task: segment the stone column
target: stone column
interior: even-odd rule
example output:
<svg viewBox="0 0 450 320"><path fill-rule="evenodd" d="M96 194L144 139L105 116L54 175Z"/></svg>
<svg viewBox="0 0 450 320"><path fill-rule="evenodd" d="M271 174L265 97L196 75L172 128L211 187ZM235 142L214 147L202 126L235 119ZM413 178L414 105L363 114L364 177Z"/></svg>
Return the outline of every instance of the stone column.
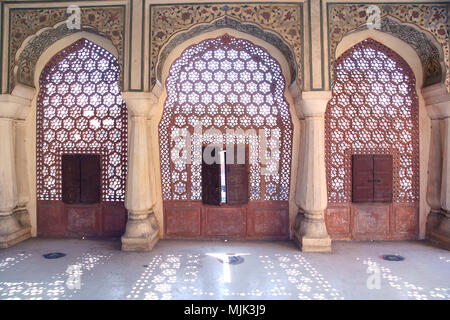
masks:
<svg viewBox="0 0 450 320"><path fill-rule="evenodd" d="M128 163L128 171L126 193L125 206L128 211L128 220L125 233L122 237L122 250L127 251L150 251L159 239L159 227L152 208L153 203L150 182L150 162L148 146L147 120L151 107L151 102L154 96L150 93L136 92L124 92L122 95L126 103L129 113L129 140Z"/></svg>
<svg viewBox="0 0 450 320"><path fill-rule="evenodd" d="M436 118L432 118L431 121L430 149L429 154L428 173L427 196L427 201L431 209L431 212L440 212L441 204L441 196L442 166L441 134L440 126L441 120Z"/></svg>
<svg viewBox="0 0 450 320"><path fill-rule="evenodd" d="M295 199L299 209L296 219L293 233L294 241L298 244L302 251L309 252L331 252L331 240L327 232L324 217L324 211L327 206L327 186L325 166L324 133L324 115L328 101L332 97L329 91L323 92L315 91L313 92L303 92L302 99L297 101L300 118L304 118L304 135L302 138L300 154L301 154L297 178Z"/></svg>
<svg viewBox="0 0 450 320"><path fill-rule="evenodd" d="M445 86L440 85L431 86L423 90L423 93L427 106L428 113L431 119L431 128L430 151L428 171L427 201L431 209L427 217L426 232L426 238L436 244L443 247L450 249L450 94L447 93ZM442 135L441 128L441 124L444 129Z"/></svg>
<svg viewBox="0 0 450 320"><path fill-rule="evenodd" d="M16 159L24 156L15 153L22 148L16 148L16 122L25 119L30 107L30 97L23 98L12 94L2 94L0 97L0 203L0 248L6 248L31 237L31 231L29 215L25 207L28 200L23 197L20 200L20 207L19 204L19 198L17 173L20 171L26 171L28 168L16 168ZM20 181L25 185L29 181Z"/></svg>

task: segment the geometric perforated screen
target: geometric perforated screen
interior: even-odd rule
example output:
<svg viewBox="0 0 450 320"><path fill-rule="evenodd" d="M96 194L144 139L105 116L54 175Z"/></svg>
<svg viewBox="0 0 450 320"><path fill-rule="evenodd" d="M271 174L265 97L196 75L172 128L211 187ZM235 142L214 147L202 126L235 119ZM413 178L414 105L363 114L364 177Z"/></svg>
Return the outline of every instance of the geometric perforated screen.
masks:
<svg viewBox="0 0 450 320"><path fill-rule="evenodd" d="M45 67L40 76L40 89L37 101L37 194L38 200L61 200L61 155L66 154L96 154L101 155L101 171L102 201L124 201L127 169L127 109L119 91L118 79L120 70L117 59L110 53L104 49L85 39L80 39L54 56Z"/></svg>
<svg viewBox="0 0 450 320"><path fill-rule="evenodd" d="M351 158L352 154L393 154L393 202L419 202L419 167L418 100L415 85L415 77L410 67L398 54L374 40L366 39L345 52L336 60L334 68L334 82L331 99L328 104L326 114L326 162L328 194L328 201L332 203L347 203L352 201L352 193Z"/></svg>
<svg viewBox="0 0 450 320"><path fill-rule="evenodd" d="M238 143L249 145L249 160L250 164L249 187L249 200L288 200L292 149L292 123L288 104L284 96L285 80L279 63L260 47L246 40L224 35L217 38L205 40L186 49L171 67L166 81L167 95L159 128L163 200L201 200L201 144L214 143L221 145ZM177 143L176 137L184 136L188 133L193 135L191 164L185 164L173 151L173 145ZM268 175L261 174L261 154L262 142L258 129L262 129L267 142L264 152L269 160L265 165L269 168L273 168ZM201 122L203 134L197 134L194 128ZM218 130L219 134L213 135L205 134L208 129ZM257 134L246 134L253 128ZM227 133L227 129L234 129L234 133ZM239 133L236 129L242 129L245 133Z"/></svg>

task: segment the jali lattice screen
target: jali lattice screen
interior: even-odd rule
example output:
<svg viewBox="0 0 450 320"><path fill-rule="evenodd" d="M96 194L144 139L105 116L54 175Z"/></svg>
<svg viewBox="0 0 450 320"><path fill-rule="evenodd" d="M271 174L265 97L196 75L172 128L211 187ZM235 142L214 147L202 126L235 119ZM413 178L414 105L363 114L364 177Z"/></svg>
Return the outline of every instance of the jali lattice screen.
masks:
<svg viewBox="0 0 450 320"><path fill-rule="evenodd" d="M117 82L120 70L117 59L109 52L85 39L80 39L54 56L44 69L40 77L40 89L37 101L37 192L38 200L61 200L61 155L78 153L93 154L101 154L102 201L123 201L125 196L125 187L127 168L127 113L125 104L121 97L120 90Z"/></svg>
<svg viewBox="0 0 450 320"><path fill-rule="evenodd" d="M165 103L163 116L159 127L163 200L201 200L201 145L205 143L230 144L241 143L250 145L250 200L288 200L291 162L292 125L289 106L284 96L285 82L280 65L263 49L246 40L225 35L214 39L209 39L187 48L170 68L170 73L166 81L168 96ZM264 134L267 139L267 158L271 160L266 164L274 174L261 175L260 154L261 140L259 135L239 134L227 134L226 129L265 129ZM188 131L193 136L191 165L186 165L181 158L176 158L171 151L176 137L186 135ZM200 139L194 129L199 122L203 125L203 134ZM212 128L219 130L221 134L216 136L205 134L205 131ZM278 147L274 146L277 140L281 143Z"/></svg>
<svg viewBox="0 0 450 320"><path fill-rule="evenodd" d="M408 64L397 54L385 46L371 39L366 39L345 52L336 60L334 68L334 84L331 98L326 111L326 156L329 203L342 203L351 202L352 193L351 186L351 154L393 154L394 163L393 202L417 202L419 198L419 170L418 99L416 92L414 75Z"/></svg>

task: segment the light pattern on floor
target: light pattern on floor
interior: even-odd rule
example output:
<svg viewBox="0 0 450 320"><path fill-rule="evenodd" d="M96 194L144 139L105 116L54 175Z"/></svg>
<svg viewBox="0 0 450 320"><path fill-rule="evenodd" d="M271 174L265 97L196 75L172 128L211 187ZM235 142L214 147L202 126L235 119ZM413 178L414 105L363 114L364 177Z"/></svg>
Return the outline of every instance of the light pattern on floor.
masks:
<svg viewBox="0 0 450 320"><path fill-rule="evenodd" d="M28 258L31 257L31 254L25 253L19 253L13 256L4 258L5 259L0 260L0 272L4 271L23 261Z"/></svg>
<svg viewBox="0 0 450 320"><path fill-rule="evenodd" d="M416 284L411 283L402 279L402 277L396 275L386 264L382 264L372 260L371 258L363 259L363 264L368 266L369 269L373 271L377 269L381 277L381 289L383 284L387 282L390 287L397 290L405 292L408 298L418 300L441 299L450 299L450 287L448 288L443 287L425 288Z"/></svg>
<svg viewBox="0 0 450 320"><path fill-rule="evenodd" d="M181 286L181 291L191 290L192 295L203 294L203 291L199 291L194 287L188 285L198 279L199 265L199 254L180 255L169 254L167 255L156 255L145 268L145 270L132 289L129 295L127 295L126 299L163 300L168 300L173 298L171 290Z"/></svg>
<svg viewBox="0 0 450 320"><path fill-rule="evenodd" d="M247 298L292 299L343 299L340 293L334 288L323 277L301 254L287 255L279 254L255 257L249 255L246 259L258 259L262 269L257 271L265 272L265 278L267 282L260 288L255 288L244 291L240 290L233 286L233 282L225 281L224 276L207 279L199 277L200 266L203 268L202 274L210 274L215 270L204 270L209 267L218 268L217 272L221 272L223 265L218 263L215 266L211 260L205 260L206 264L201 264L201 258L206 259L210 254L203 256L198 254L192 255L178 254L155 255L146 266L144 271L134 285L126 299L177 299L189 297L195 299L216 299L222 297L228 299ZM205 285L205 281L211 281L211 285ZM204 290L204 288L209 287L213 290ZM235 269L231 265L231 273ZM213 289L218 288L219 293ZM255 274L259 274L256 270Z"/></svg>
<svg viewBox="0 0 450 320"><path fill-rule="evenodd" d="M442 257L440 257L438 258L444 262L450 263L450 258Z"/></svg>
<svg viewBox="0 0 450 320"><path fill-rule="evenodd" d="M79 292L83 285L83 275L90 271L100 264L104 264L107 260L111 258L112 254L101 254L85 253L75 259L74 263L67 265L67 269L51 277L50 281L38 281L0 282L0 299L11 300L25 299L34 300L48 300L69 299L73 298L75 294Z"/></svg>
<svg viewBox="0 0 450 320"><path fill-rule="evenodd" d="M279 284L285 282L283 277L287 277L289 283L293 284L297 290L297 294L296 298L303 300L318 299L322 300L325 299L330 300L343 299L339 292L328 283L323 277L306 259L303 255L299 254L289 255L275 254L275 259L268 256L259 256L261 262L268 271L267 275L271 282L274 283L274 287L271 291L271 296L286 296L287 299L291 295L292 289L290 288L286 293L286 287Z"/></svg>

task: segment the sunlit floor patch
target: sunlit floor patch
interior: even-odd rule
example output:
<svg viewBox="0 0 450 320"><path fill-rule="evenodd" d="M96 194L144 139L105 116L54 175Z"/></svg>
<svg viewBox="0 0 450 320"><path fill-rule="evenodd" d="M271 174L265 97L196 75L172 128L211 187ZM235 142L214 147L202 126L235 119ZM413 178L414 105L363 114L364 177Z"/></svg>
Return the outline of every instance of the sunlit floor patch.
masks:
<svg viewBox="0 0 450 320"><path fill-rule="evenodd" d="M224 298L237 299L265 298L270 299L343 299L337 289L333 288L315 268L300 254L278 254L258 256L247 253L235 253L231 254L219 252L193 255L179 254L156 255L149 263L147 267L133 287L126 299L181 299L185 298L204 299ZM251 265L251 269L247 270L226 262L229 257L246 256L247 261ZM258 287L258 280L260 283L259 288L252 288L242 284L242 274L246 274L250 287L252 282ZM220 259L220 264L213 260L205 260L205 256ZM263 276L259 280L257 276ZM199 276L199 272L203 277Z"/></svg>
<svg viewBox="0 0 450 320"><path fill-rule="evenodd" d="M197 290L191 284L197 280L199 268L199 255L168 254L166 255L156 255L148 264L145 270L132 289L130 293L126 298L131 299L157 300L159 299L166 300L173 299L172 291L191 291L192 295L196 296Z"/></svg>
<svg viewBox="0 0 450 320"><path fill-rule="evenodd" d="M343 299L337 289L333 288L314 267L312 267L305 257L300 254L294 254L290 255L284 254L275 254L274 257L267 256L260 256L261 263L267 271L267 278L274 285L269 294L275 297L297 298L304 300L311 300L309 299L320 300Z"/></svg>
<svg viewBox="0 0 450 320"><path fill-rule="evenodd" d="M79 291L84 284L82 279L84 274L97 266L97 265L102 264L111 257L111 254L101 254L85 253L75 259L73 263L68 264L66 269L62 272L52 275L49 281L22 281L18 282L0 281L0 299L9 300L27 299L30 300L47 300L70 299Z"/></svg>
<svg viewBox="0 0 450 320"><path fill-rule="evenodd" d="M438 299L450 300L450 252L419 241L391 241L369 242L333 241L333 253L303 253L290 241L192 241L160 240L151 252L120 252L120 240L30 239L16 246L0 251L0 299L130 299L164 300L179 299L208 300L285 299L293 300L350 299ZM383 254L399 254L406 260L396 262L383 260ZM42 255L50 252L65 252L66 256L59 259L44 259Z"/></svg>
<svg viewBox="0 0 450 320"><path fill-rule="evenodd" d="M377 262L370 258L366 258L362 263L367 266L368 273L372 274L371 278L367 278L369 282L373 278L372 286L379 286L375 289L383 290L382 286L387 284L390 287L407 296L405 298L417 300L443 299L447 300L450 299L450 286L447 280L447 287L432 287L417 283L417 282L408 281L391 270L387 263ZM405 265L406 269L409 266Z"/></svg>
<svg viewBox="0 0 450 320"><path fill-rule="evenodd" d="M25 253L19 253L12 256L7 257L0 260L0 272L4 271L25 260L30 257L31 257L31 254Z"/></svg>

